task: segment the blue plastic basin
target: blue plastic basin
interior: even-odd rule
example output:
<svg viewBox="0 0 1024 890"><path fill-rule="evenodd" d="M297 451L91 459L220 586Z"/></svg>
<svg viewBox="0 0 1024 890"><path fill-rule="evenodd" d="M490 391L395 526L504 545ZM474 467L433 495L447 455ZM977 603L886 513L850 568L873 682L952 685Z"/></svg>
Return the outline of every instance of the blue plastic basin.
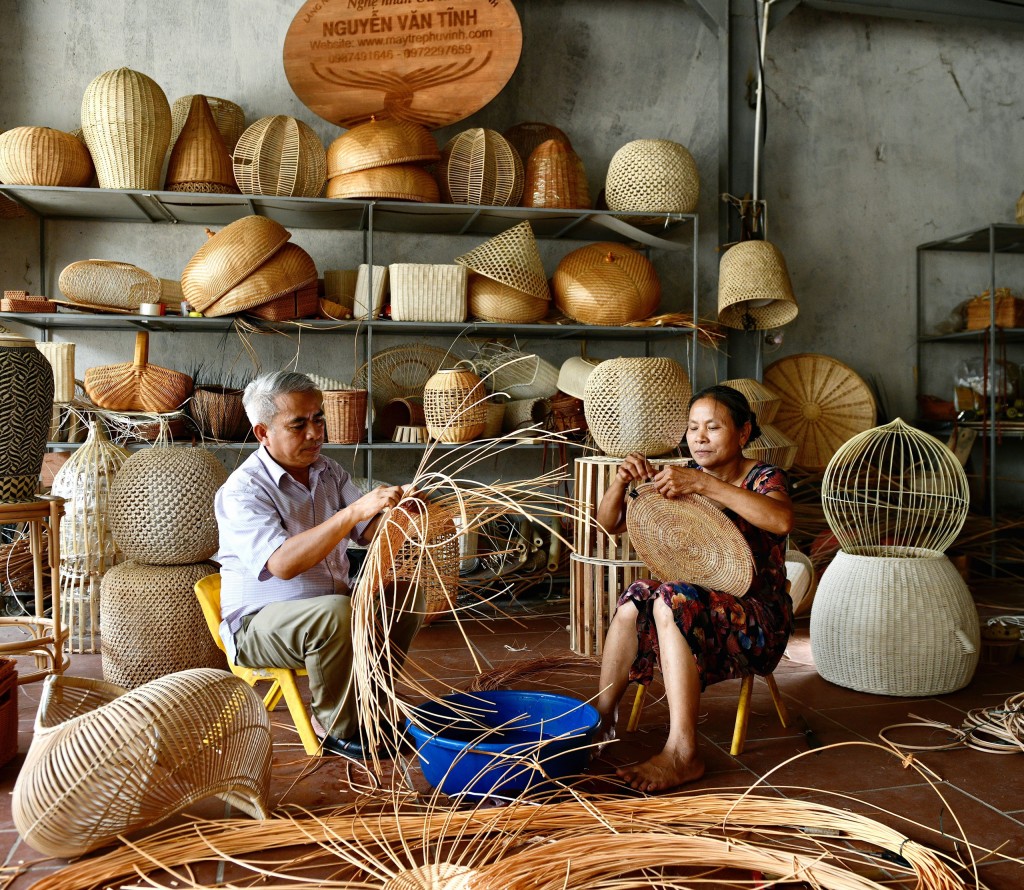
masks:
<svg viewBox="0 0 1024 890"><path fill-rule="evenodd" d="M504 690L453 694L418 707L416 722L406 721L407 728L415 742L422 770L429 783L448 795L468 794L481 795L515 793L547 786L547 778L558 779L578 774L586 767L590 754L589 744L599 724L599 713L590 705L569 696L531 691Z"/></svg>

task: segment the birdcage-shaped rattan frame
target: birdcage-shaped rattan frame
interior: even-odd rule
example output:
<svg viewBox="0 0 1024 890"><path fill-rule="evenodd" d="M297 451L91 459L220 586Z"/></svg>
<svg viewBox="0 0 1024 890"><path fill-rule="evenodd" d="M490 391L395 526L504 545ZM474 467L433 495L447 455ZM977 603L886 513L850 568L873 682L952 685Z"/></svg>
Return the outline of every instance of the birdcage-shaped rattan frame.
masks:
<svg viewBox="0 0 1024 890"><path fill-rule="evenodd" d="M259 119L249 126L239 138L232 155L233 170L236 183L243 194L306 197L319 197L323 192L327 177L326 152L314 130L302 121L286 115L274 115Z"/></svg>

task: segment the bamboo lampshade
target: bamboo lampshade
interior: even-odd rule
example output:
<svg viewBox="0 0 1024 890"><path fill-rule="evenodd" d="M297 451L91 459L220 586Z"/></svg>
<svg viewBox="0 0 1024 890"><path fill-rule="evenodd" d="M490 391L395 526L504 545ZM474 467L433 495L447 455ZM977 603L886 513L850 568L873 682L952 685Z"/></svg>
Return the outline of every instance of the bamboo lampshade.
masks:
<svg viewBox="0 0 1024 890"><path fill-rule="evenodd" d="M794 319L799 312L784 258L778 248L766 241L748 240L734 245L721 256L718 292L718 307L719 321L729 327L745 330L762 330L781 327Z"/></svg>
<svg viewBox="0 0 1024 890"><path fill-rule="evenodd" d="M533 231L528 221L523 221L486 241L467 253L455 258L455 262L466 266L474 272L538 300L549 301L551 296L544 268Z"/></svg>
<svg viewBox="0 0 1024 890"><path fill-rule="evenodd" d="M234 102L221 98L210 96L202 96L209 108L216 126L229 153L233 151L241 134L245 131L244 110ZM195 97L194 95L186 95L175 100L171 106L172 122L171 145L174 146L189 114Z"/></svg>
<svg viewBox="0 0 1024 890"><path fill-rule="evenodd" d="M420 124L409 121L387 118L382 119L373 118L353 127L332 142L327 151L328 176L333 177L372 168L400 164L430 163L440 160L440 152L435 139L428 129Z"/></svg>
<svg viewBox="0 0 1024 890"><path fill-rule="evenodd" d="M568 144L558 139L551 139L540 144L526 159L522 205L530 207L566 208L590 208L591 204L588 182L582 160Z"/></svg>
<svg viewBox="0 0 1024 890"><path fill-rule="evenodd" d="M132 264L116 261L91 259L77 261L65 266L58 279L58 286L62 294L75 304L100 309L109 308L136 312L142 303L161 303L163 287L161 280L145 270Z"/></svg>
<svg viewBox="0 0 1024 890"><path fill-rule="evenodd" d="M478 205L517 206L522 198L524 173L522 159L508 141L496 131L480 128L471 128L456 135L444 147L439 165L439 183L443 200L449 203Z"/></svg>
<svg viewBox="0 0 1024 890"><path fill-rule="evenodd" d="M490 322L512 324L535 323L545 318L550 308L550 299L537 299L532 295L494 280L478 273L473 272L469 276L467 284L467 311L470 316Z"/></svg>
<svg viewBox="0 0 1024 890"><path fill-rule="evenodd" d="M609 209L617 211L645 211L691 213L697 208L700 191L700 178L695 161L685 146L669 140L659 139L642 139L632 141L618 149L610 161L605 183L605 196Z"/></svg>
<svg viewBox="0 0 1024 890"><path fill-rule="evenodd" d="M761 431L761 435L747 443L742 452L745 457L786 470L790 469L795 461L798 449L795 442L779 430L769 424L759 424Z"/></svg>
<svg viewBox="0 0 1024 890"><path fill-rule="evenodd" d="M414 164L396 164L373 168L333 176L328 180L326 197L334 199L369 199L404 200L425 203L437 203L440 196L437 182L428 170Z"/></svg>
<svg viewBox="0 0 1024 890"><path fill-rule="evenodd" d="M607 325L621 325L648 317L658 308L661 295L660 281L651 262L639 252L623 245L609 242L599 242L586 245L565 255L559 263L552 280L555 305L568 316L584 324Z"/></svg>
<svg viewBox="0 0 1024 890"><path fill-rule="evenodd" d="M736 378L723 381L721 385L727 386L738 391L744 395L754 413L759 425L771 424L774 420L782 400L778 394L762 383L752 378Z"/></svg>
<svg viewBox="0 0 1024 890"><path fill-rule="evenodd" d="M69 133L45 127L25 126L17 127L0 134L0 181L10 184L79 187L86 186L91 182L94 172L92 159L84 143Z"/></svg>
<svg viewBox="0 0 1024 890"><path fill-rule="evenodd" d="M315 132L304 122L286 115L275 115L258 119L241 134L232 156L234 177L242 194L307 197L318 197L323 193L327 173L326 152Z"/></svg>
<svg viewBox="0 0 1024 890"><path fill-rule="evenodd" d="M556 140L567 146L572 145L566 133L559 128L551 124L540 122L522 122L510 127L502 134L517 152L522 160L528 159L534 150L545 141Z"/></svg>
<svg viewBox="0 0 1024 890"><path fill-rule="evenodd" d="M205 193L237 193L231 158L223 137L217 126L212 110L204 96L196 95L192 97L190 109L172 149L168 163L166 182L166 190Z"/></svg>
<svg viewBox="0 0 1024 890"><path fill-rule="evenodd" d="M442 442L455 443L471 441L482 434L486 426L486 392L481 378L469 369L438 370L425 384L423 392L423 404L425 421L430 436Z"/></svg>

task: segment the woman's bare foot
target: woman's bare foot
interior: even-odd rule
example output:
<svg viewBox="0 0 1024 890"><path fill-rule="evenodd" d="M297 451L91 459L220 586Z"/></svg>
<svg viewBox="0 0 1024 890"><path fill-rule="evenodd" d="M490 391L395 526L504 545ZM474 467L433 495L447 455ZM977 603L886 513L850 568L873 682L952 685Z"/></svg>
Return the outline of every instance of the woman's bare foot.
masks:
<svg viewBox="0 0 1024 890"><path fill-rule="evenodd" d="M615 773L635 789L644 792L653 792L665 790L699 779L705 772L705 764L696 752L689 755L672 753L667 748L642 763L619 768Z"/></svg>

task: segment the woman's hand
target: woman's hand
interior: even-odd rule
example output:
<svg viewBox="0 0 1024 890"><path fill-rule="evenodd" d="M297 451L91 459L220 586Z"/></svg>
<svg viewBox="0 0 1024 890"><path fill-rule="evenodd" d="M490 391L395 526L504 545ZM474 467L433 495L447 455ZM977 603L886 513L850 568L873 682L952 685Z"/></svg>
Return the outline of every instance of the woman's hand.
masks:
<svg viewBox="0 0 1024 890"><path fill-rule="evenodd" d="M641 483L649 481L654 478L657 473L656 468L650 464L644 455L634 452L625 457L616 472L616 479L627 487L631 483Z"/></svg>
<svg viewBox="0 0 1024 890"><path fill-rule="evenodd" d="M665 497L670 499L692 494L707 494L709 479L713 479L706 472L677 465L669 465L664 467L656 474L652 480L656 490Z"/></svg>
<svg viewBox="0 0 1024 890"><path fill-rule="evenodd" d="M624 458L603 495L595 517L598 524L608 534L619 534L625 529L625 500L628 487L633 483L642 483L650 480L655 476L657 471L648 461L645 456L639 453L631 453Z"/></svg>

